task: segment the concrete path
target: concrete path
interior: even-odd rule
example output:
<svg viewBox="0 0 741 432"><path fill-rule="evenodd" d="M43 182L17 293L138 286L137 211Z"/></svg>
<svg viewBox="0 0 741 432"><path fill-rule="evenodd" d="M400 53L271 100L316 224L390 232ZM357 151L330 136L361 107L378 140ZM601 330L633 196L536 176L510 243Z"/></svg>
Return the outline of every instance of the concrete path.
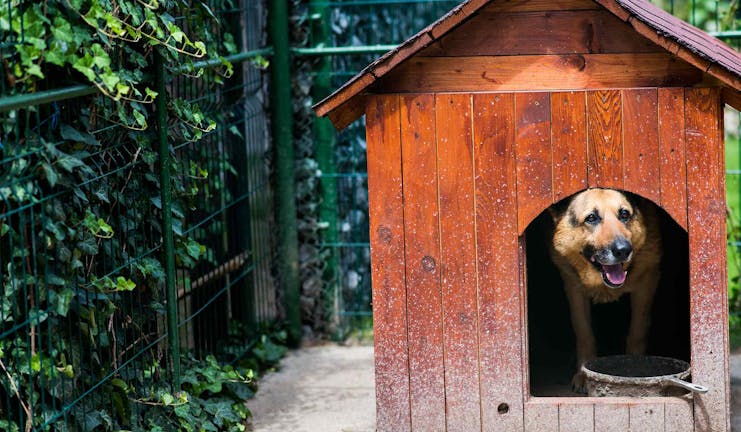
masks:
<svg viewBox="0 0 741 432"><path fill-rule="evenodd" d="M269 374L259 381L259 389L254 398L246 403L253 415L250 430L254 432L370 432L375 430L375 412L373 350L372 346L354 346L322 345L289 352L281 362L279 371Z"/></svg>
<svg viewBox="0 0 741 432"><path fill-rule="evenodd" d="M371 432L375 430L373 351L371 346L351 346L324 345L291 351L281 362L280 370L261 379L256 397L246 404L253 414L249 431L258 432ZM741 350L731 354L731 417L732 431L741 432Z"/></svg>

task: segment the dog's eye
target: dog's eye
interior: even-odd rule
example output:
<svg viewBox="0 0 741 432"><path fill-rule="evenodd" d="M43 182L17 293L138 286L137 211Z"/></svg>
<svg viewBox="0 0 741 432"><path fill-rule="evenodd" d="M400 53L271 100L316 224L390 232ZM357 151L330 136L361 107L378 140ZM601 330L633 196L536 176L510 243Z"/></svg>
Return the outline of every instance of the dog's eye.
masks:
<svg viewBox="0 0 741 432"><path fill-rule="evenodd" d="M598 222L599 222L599 216L595 213L590 213L584 220L585 223L590 224L594 224Z"/></svg>
<svg viewBox="0 0 741 432"><path fill-rule="evenodd" d="M626 209L622 208L624 209L620 209L618 213L618 217L621 221L625 222L629 220L631 216L630 212Z"/></svg>

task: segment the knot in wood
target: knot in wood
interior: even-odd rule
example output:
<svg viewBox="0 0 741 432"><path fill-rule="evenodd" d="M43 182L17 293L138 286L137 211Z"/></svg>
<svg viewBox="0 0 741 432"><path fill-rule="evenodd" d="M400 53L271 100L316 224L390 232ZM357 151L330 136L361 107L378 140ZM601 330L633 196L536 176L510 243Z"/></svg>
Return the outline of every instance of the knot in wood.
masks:
<svg viewBox="0 0 741 432"><path fill-rule="evenodd" d="M392 240L393 236L391 229L385 226L380 226L377 230L377 234L379 239L382 243L388 243Z"/></svg>
<svg viewBox="0 0 741 432"><path fill-rule="evenodd" d="M435 270L436 266L436 262L434 258L430 256L424 256L421 261L422 267L425 272L431 272Z"/></svg>

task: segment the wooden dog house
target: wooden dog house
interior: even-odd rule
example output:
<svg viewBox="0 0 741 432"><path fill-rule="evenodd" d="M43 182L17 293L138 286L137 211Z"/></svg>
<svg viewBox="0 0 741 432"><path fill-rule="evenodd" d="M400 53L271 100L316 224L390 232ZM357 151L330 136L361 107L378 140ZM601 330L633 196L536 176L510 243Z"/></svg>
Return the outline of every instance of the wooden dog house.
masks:
<svg viewBox="0 0 741 432"><path fill-rule="evenodd" d="M378 430L521 431L729 431L729 400L723 123L723 103L741 107L741 57L728 46L642 0L469 0L375 62L314 108L319 116L328 116L338 129L366 114L370 213ZM559 200L588 187L608 187L634 192L661 206L687 233L689 241L690 352L693 381L712 388L707 394L683 397L639 398L531 397L528 384L527 314L524 230L537 215Z"/></svg>

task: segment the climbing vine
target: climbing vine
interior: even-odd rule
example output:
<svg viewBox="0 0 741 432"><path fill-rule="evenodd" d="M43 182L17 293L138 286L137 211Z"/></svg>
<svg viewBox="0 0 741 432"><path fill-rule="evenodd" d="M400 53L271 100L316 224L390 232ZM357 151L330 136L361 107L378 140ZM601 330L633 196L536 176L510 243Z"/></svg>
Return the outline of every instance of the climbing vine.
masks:
<svg viewBox="0 0 741 432"><path fill-rule="evenodd" d="M155 56L160 57L170 77L187 76L205 89L215 89L233 74L232 65L223 57L238 50L233 37L212 7L235 9L232 0L209 2L178 0L4 0L0 8L0 47L3 96L27 95L83 83L95 88L95 96L10 110L0 115L0 268L2 279L0 301L0 383L0 430L21 431L38 430L241 430L248 413L241 400L251 392L251 369L226 367L210 357L203 361L187 358L182 388L171 389L168 384L168 360L163 338L164 300L161 295L165 274L159 251L163 235L160 192L164 186L174 191L172 215L178 269L193 268L208 250L183 228L189 213L205 195L200 185L210 174L195 161L185 168L173 149L170 166L158 166L156 131L151 126L157 98L166 97L169 143L193 142L214 131L221 114L204 110L174 85L168 85L166 96L153 89ZM171 185L161 185L158 173L163 168L173 173ZM136 368L124 367L136 361Z"/></svg>

